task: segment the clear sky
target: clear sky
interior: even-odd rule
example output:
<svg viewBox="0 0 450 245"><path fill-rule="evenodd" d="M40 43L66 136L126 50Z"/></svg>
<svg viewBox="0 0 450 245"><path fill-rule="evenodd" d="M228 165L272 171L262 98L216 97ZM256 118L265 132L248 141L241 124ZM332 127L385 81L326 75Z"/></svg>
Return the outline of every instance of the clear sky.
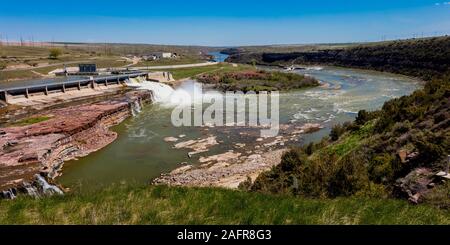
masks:
<svg viewBox="0 0 450 245"><path fill-rule="evenodd" d="M450 0L317 0L287 0L239 0L181 1L177 0L117 1L98 0L82 1L5 1L0 2L0 34L3 41L7 36L9 40L30 39L46 41L101 42L115 42L225 46L248 45L317 43L366 41L423 36L450 34Z"/></svg>

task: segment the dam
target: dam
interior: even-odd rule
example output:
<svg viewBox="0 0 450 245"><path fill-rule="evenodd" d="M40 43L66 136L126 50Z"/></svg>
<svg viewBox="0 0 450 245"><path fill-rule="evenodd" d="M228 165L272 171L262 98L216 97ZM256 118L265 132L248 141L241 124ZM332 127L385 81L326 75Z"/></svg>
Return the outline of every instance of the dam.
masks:
<svg viewBox="0 0 450 245"><path fill-rule="evenodd" d="M118 88L125 86L127 79L140 77L146 79L144 80L159 82L169 82L173 80L172 76L170 72L150 72L135 71L122 74L114 74L102 76L69 77L56 79L51 79L13 82L9 84L3 84L0 87L0 101L9 104L13 104L16 102L21 102L34 99L67 94L77 95L73 93L77 91L81 92L96 91Z"/></svg>

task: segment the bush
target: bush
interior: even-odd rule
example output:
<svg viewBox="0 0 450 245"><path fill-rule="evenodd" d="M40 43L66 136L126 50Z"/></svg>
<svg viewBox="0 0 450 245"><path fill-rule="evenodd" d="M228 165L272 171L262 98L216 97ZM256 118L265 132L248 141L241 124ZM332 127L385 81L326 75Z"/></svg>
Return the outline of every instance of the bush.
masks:
<svg viewBox="0 0 450 245"><path fill-rule="evenodd" d="M287 172L292 172L296 167L298 165L305 161L305 157L300 149L291 149L291 150L285 153L282 157L280 165L282 171Z"/></svg>
<svg viewBox="0 0 450 245"><path fill-rule="evenodd" d="M62 50L58 48L51 48L49 51L49 58L52 59L56 59L62 54Z"/></svg>
<svg viewBox="0 0 450 245"><path fill-rule="evenodd" d="M247 179L244 181L240 183L239 182L238 188L239 190L250 191L252 186L252 179L248 176L247 175Z"/></svg>
<svg viewBox="0 0 450 245"><path fill-rule="evenodd" d="M338 124L334 126L333 126L330 133L330 137L332 141L337 141L341 135L345 132L345 128L339 124Z"/></svg>
<svg viewBox="0 0 450 245"><path fill-rule="evenodd" d="M355 123L358 125L364 125L369 119L369 113L364 110L360 110L358 113L357 118L356 116Z"/></svg>
<svg viewBox="0 0 450 245"><path fill-rule="evenodd" d="M346 155L343 159L338 162L336 170L331 173L330 179L328 183L328 195L332 197L343 196L349 196L354 194L364 189L368 188L369 180L367 170L365 163L366 159L360 154L353 153Z"/></svg>
<svg viewBox="0 0 450 245"><path fill-rule="evenodd" d="M424 202L426 202L434 206L445 209L450 209L450 182L448 182L442 185L438 186L437 186L424 196Z"/></svg>
<svg viewBox="0 0 450 245"><path fill-rule="evenodd" d="M395 157L388 153L384 153L382 154L377 155L370 161L369 166L369 171L371 180L375 181L377 183L387 183L387 182L392 180L394 176L395 172L394 165L395 167Z"/></svg>
<svg viewBox="0 0 450 245"><path fill-rule="evenodd" d="M305 147L304 148L305 155L306 153L308 156L312 154L314 151L314 144L315 143L311 142Z"/></svg>
<svg viewBox="0 0 450 245"><path fill-rule="evenodd" d="M407 132L411 129L412 125L407 119L406 121L402 122L398 122L394 124L392 131L394 132L394 135L399 135L403 134Z"/></svg>

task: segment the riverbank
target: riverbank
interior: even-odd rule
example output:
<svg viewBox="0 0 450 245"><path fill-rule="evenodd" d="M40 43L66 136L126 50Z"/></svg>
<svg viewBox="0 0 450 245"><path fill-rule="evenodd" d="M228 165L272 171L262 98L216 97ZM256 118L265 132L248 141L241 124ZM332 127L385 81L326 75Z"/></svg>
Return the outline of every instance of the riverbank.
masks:
<svg viewBox="0 0 450 245"><path fill-rule="evenodd" d="M240 71L230 71L226 72L222 71L212 72L197 76L199 82L212 85L214 88L224 92L229 91L241 91L245 92L250 91L258 92L263 91L284 91L319 86L319 82L315 78L294 73L290 73L275 71L256 70L252 69Z"/></svg>
<svg viewBox="0 0 450 245"><path fill-rule="evenodd" d="M0 128L0 142L1 148L0 153L0 190L16 189L14 192L23 192L23 186L34 182L36 174L44 175L48 179L53 179L59 175L64 161L85 156L104 147L116 139L118 133L108 130L111 126L116 125L133 114L135 110L139 110L142 103L150 102L152 96L150 91L133 91L112 99L55 109L43 110L33 116L34 120L29 120L23 125Z"/></svg>

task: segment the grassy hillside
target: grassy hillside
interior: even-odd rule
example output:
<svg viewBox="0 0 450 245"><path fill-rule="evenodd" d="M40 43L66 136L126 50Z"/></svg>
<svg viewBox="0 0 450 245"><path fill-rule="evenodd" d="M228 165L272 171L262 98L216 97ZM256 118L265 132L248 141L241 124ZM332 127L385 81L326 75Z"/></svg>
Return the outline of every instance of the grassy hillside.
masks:
<svg viewBox="0 0 450 245"><path fill-rule="evenodd" d="M434 80L426 84L424 89L416 91L412 95L406 96L386 102L381 110L372 112L360 111L354 122L335 126L332 130L329 138L325 138L321 142L292 150L284 155L280 164L267 173L261 174L252 186L244 186L252 190L268 193L286 193L303 196L322 197L354 196L397 197L408 199L413 202L427 202L443 208L450 208L450 181L439 177L434 174L446 169L448 163L447 156L450 152L450 77Z"/></svg>
<svg viewBox="0 0 450 245"><path fill-rule="evenodd" d="M450 212L423 205L415 206L399 200L385 200L361 198L312 199L278 196L210 188L171 188L163 186L146 186L118 185L93 193L70 193L65 196L36 199L22 197L13 201L7 200L0 200L0 224L450 224Z"/></svg>

